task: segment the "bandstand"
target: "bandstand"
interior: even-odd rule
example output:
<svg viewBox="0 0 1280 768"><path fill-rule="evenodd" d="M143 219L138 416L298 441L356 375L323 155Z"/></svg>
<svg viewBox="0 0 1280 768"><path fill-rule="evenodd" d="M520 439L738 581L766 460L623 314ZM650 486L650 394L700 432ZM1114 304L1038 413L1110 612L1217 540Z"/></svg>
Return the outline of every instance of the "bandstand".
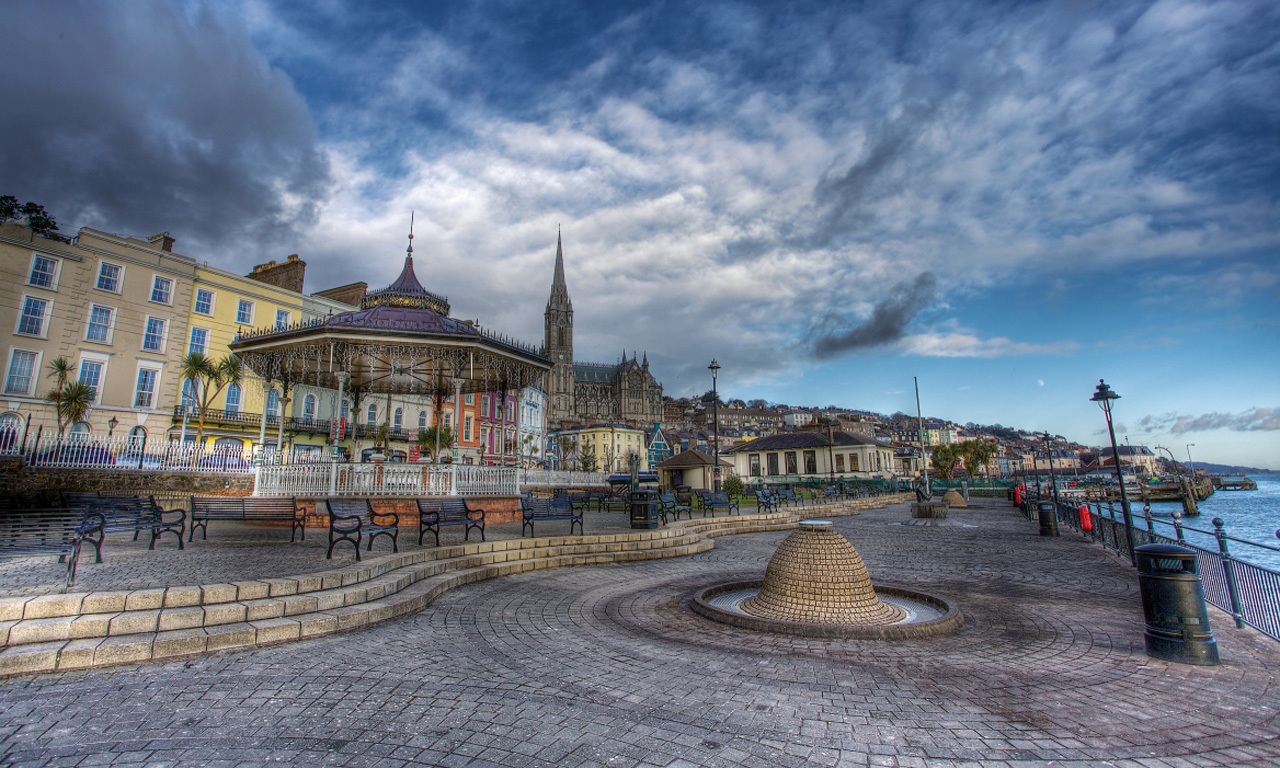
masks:
<svg viewBox="0 0 1280 768"><path fill-rule="evenodd" d="M456 408L464 394L483 392L507 393L539 382L552 364L533 346L484 331L473 324L450 317L447 299L424 289L414 274L412 236L401 275L388 288L365 295L358 309L283 327L240 332L229 346L246 367L262 378L264 387L282 386L286 394L296 385L309 385L332 391L335 407L349 394L359 398L398 395L425 395L433 398L435 420L439 423L441 401L452 394ZM442 464L360 464L332 461L258 466L255 494L284 494L302 496L418 496L457 494L516 495L519 491L519 468ZM513 427L519 428L519 410L515 408Z"/></svg>

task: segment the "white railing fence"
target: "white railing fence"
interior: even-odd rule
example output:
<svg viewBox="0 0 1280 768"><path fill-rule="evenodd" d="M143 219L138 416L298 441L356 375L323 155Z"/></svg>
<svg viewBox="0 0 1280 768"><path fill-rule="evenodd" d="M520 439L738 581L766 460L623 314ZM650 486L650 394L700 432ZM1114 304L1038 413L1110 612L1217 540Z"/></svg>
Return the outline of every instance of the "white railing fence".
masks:
<svg viewBox="0 0 1280 768"><path fill-rule="evenodd" d="M254 493L261 496L282 495L313 497L342 496L354 497L393 496L421 497L455 495L477 496L482 495L514 496L520 492L517 468L462 465L427 465L396 463L378 463L356 464L326 462L265 466L259 469Z"/></svg>
<svg viewBox="0 0 1280 768"><path fill-rule="evenodd" d="M143 471L251 474L255 468L251 457L239 451L221 449L213 450L187 443L148 441L125 435L108 437L73 434L66 435L46 434L28 439L24 445L15 440L0 441L0 455L22 456L30 467L69 469L97 469Z"/></svg>
<svg viewBox="0 0 1280 768"><path fill-rule="evenodd" d="M608 474L604 473L556 470L545 470L521 469L521 487L531 486L566 487L596 485L608 485Z"/></svg>

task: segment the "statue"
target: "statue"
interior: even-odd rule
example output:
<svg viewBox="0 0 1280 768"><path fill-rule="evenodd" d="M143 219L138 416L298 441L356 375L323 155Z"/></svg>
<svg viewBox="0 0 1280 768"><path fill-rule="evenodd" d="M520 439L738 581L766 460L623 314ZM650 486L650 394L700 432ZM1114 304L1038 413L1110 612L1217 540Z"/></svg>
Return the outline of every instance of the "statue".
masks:
<svg viewBox="0 0 1280 768"><path fill-rule="evenodd" d="M927 480L922 474L915 489L917 501L921 503L928 502L931 497L931 490Z"/></svg>

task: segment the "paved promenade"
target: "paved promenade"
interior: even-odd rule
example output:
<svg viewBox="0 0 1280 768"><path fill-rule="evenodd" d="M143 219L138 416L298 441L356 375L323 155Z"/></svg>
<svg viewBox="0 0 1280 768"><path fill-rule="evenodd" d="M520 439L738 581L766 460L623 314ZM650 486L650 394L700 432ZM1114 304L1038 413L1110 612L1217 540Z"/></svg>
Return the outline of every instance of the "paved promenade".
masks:
<svg viewBox="0 0 1280 768"><path fill-rule="evenodd" d="M903 526L905 503L835 519L835 527L856 545L876 580L934 593L959 606L967 619L959 633L927 640L888 642L805 639L752 633L705 620L687 608L689 593L712 583L758 578L784 531L719 537L712 550L684 558L534 571L471 584L445 594L423 612L357 630L268 647L148 663L0 679L0 766L156 765L569 766L1209 766L1280 766L1280 645L1254 632L1236 630L1223 613L1210 609L1224 664L1212 669L1169 664L1145 656L1136 576L1129 564L1073 535L1047 540L1002 499L980 507L952 511L950 520L968 527ZM136 588L112 579L162 579L188 556L219 582L330 568L313 542L290 547L286 529L219 549L216 523L209 542L118 557L119 565L85 566L76 589ZM41 578L18 584L7 570L0 581L7 595L39 593ZM622 520L588 519L589 535Z"/></svg>

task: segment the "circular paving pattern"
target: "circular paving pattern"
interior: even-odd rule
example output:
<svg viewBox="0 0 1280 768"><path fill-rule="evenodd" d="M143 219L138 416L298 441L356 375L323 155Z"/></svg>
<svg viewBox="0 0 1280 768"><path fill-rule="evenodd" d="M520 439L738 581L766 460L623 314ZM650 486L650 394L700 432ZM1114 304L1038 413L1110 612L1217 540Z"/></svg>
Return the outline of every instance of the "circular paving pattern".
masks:
<svg viewBox="0 0 1280 768"><path fill-rule="evenodd" d="M951 635L890 643L763 634L705 620L689 610L689 594L707 583L756 580L786 532L720 537L711 552L688 558L528 573L462 587L420 614L364 630L271 648L174 661L0 681L0 765L182 764L573 766L962 766L1123 766L1276 765L1280 758L1276 671L1280 666L1280 645L1251 631L1237 631L1220 611L1210 613L1224 663L1216 668L1175 665L1146 657L1135 575L1129 565L1078 538L1046 539L1003 505L954 511L972 529L893 526L907 514L905 505L835 520L879 580L934 593L963 609L965 626Z"/></svg>

